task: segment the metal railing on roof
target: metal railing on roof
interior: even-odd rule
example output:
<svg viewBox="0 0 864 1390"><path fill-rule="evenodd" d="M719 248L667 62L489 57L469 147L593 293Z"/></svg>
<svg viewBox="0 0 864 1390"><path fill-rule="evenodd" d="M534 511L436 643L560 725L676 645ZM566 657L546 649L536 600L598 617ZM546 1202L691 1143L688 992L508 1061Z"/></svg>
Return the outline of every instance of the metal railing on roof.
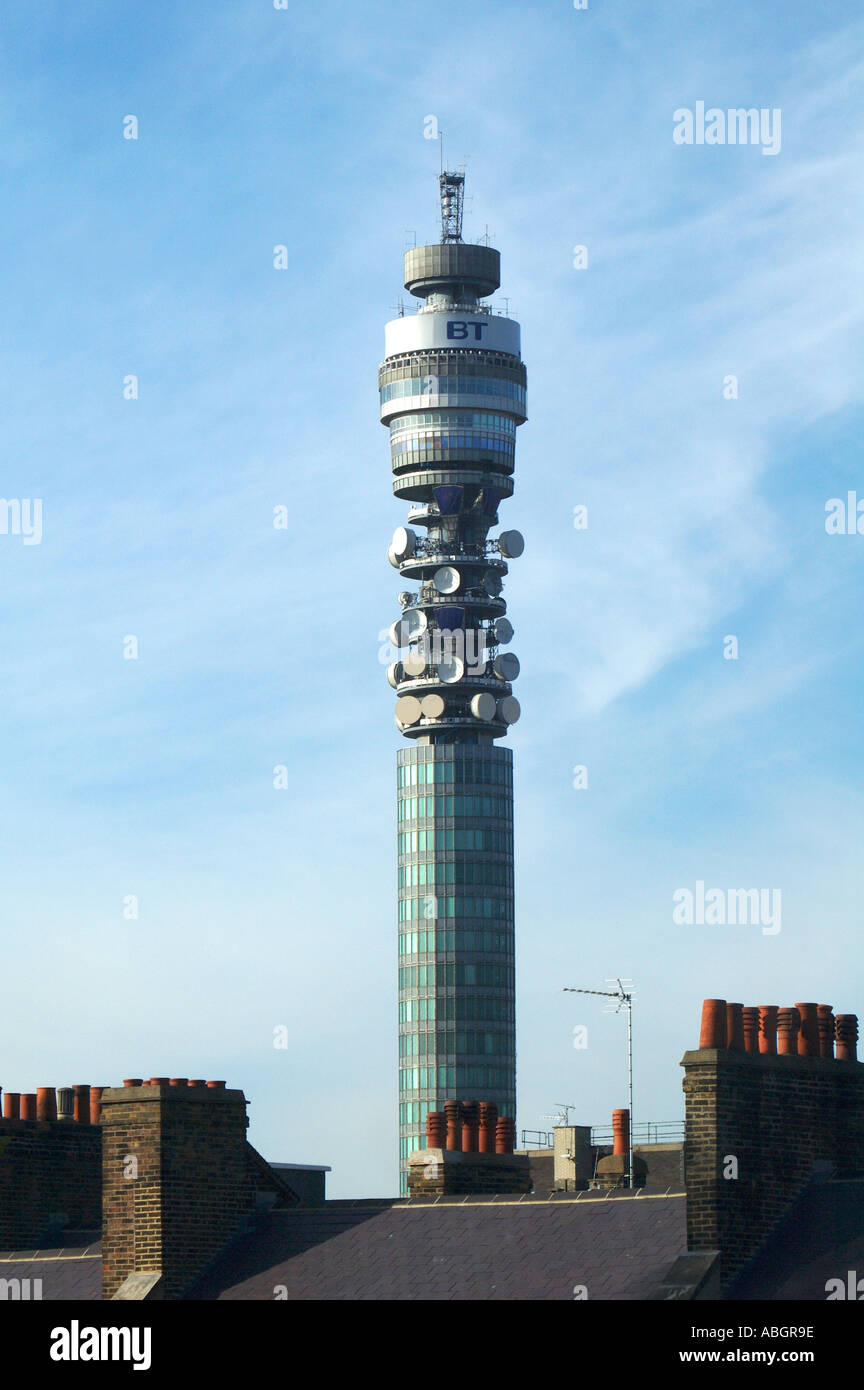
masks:
<svg viewBox="0 0 864 1390"><path fill-rule="evenodd" d="M632 1137L634 1144L674 1143L683 1141L685 1129L683 1120L666 1122L642 1122L634 1125ZM613 1143L613 1132L611 1127L591 1127L590 1142L592 1146L603 1146Z"/></svg>
<svg viewBox="0 0 864 1390"><path fill-rule="evenodd" d="M554 1143L554 1134L550 1131L535 1131L522 1129L521 1134L521 1148L552 1148Z"/></svg>

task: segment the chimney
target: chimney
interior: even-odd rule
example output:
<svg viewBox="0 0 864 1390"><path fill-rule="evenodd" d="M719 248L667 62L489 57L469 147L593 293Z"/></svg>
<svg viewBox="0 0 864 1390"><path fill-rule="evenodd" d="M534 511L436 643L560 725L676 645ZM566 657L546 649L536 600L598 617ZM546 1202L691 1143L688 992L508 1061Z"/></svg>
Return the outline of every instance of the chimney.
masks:
<svg viewBox="0 0 864 1390"><path fill-rule="evenodd" d="M462 1117L461 1146L463 1152L469 1153L478 1151L479 1104L475 1101L467 1101L462 1103Z"/></svg>
<svg viewBox="0 0 864 1390"><path fill-rule="evenodd" d="M613 1153L599 1159L596 1164L592 1186L612 1188L627 1188L631 1186L629 1164L630 1140L630 1113L628 1108L613 1110L612 1117ZM726 1001L705 1000L706 1009L703 1013L702 1036L717 1037L726 1035ZM647 1169L645 1162L634 1153L634 1187L643 1187L646 1181ZM706 1031L706 1011L708 1026ZM718 1025L722 1020L722 1030Z"/></svg>
<svg viewBox="0 0 864 1390"><path fill-rule="evenodd" d="M818 1018L820 1049L820 1055L824 1058L834 1058L835 1021L832 1006L821 1004L818 1007Z"/></svg>
<svg viewBox="0 0 864 1390"><path fill-rule="evenodd" d="M444 1112L428 1112L426 1120L427 1142L427 1149L443 1149L446 1145L446 1124Z"/></svg>
<svg viewBox="0 0 864 1390"><path fill-rule="evenodd" d="M827 1163L837 1177L864 1177L864 1064L856 1061L857 1016L834 1015L830 1005L759 1006L759 1052L753 1050L755 1007L742 1008L743 1051L734 1046L735 1029L727 1030L727 1042L719 1047L719 1000L706 1000L703 1009L699 1049L685 1053L683 1060L686 1104L685 1165L689 1251L720 1251L720 1284L725 1292L812 1178L815 1162ZM837 1057L830 1055L836 1025ZM735 1172L727 1170L730 1159L735 1160Z"/></svg>
<svg viewBox="0 0 864 1390"><path fill-rule="evenodd" d="M814 1003L797 1003L796 1008L800 1017L800 1029L798 1037L798 1050L800 1056L816 1057L820 1055L820 1041L818 1011L818 1005Z"/></svg>
<svg viewBox="0 0 864 1390"><path fill-rule="evenodd" d="M103 1299L113 1299L129 1275L146 1275L156 1284L152 1297L180 1299L219 1250L243 1228L255 1199L248 1161L246 1101L242 1091L226 1089L223 1081L190 1086L185 1079L151 1078L147 1085L135 1077L120 1088L101 1091L103 1155Z"/></svg>
<svg viewBox="0 0 864 1390"><path fill-rule="evenodd" d="M700 1037L700 1048L721 1048L726 1046L727 1034L727 1006L725 1000L711 999L704 1001Z"/></svg>
<svg viewBox="0 0 864 1390"><path fill-rule="evenodd" d="M742 1007L742 1021L744 1041L744 1050L748 1053L759 1053L759 1012L758 1007Z"/></svg>
<svg viewBox="0 0 864 1390"><path fill-rule="evenodd" d="M461 1151L461 1128L460 1105L458 1101L449 1100L444 1102L444 1112L446 1128L446 1149Z"/></svg>
<svg viewBox="0 0 864 1390"><path fill-rule="evenodd" d="M30 1249L59 1244L58 1213L64 1213L64 1225L81 1231L100 1226L101 1137L98 1129L83 1128L68 1122L71 1111L72 1097L70 1088L39 1087L35 1093L5 1092L0 1130L0 1249Z"/></svg>
<svg viewBox="0 0 864 1390"><path fill-rule="evenodd" d="M37 1119L44 1121L51 1121L57 1119L56 1097L54 1088L39 1087L36 1094L36 1111Z"/></svg>
<svg viewBox="0 0 864 1390"><path fill-rule="evenodd" d="M410 1197L437 1197L455 1195L525 1194L533 1190L528 1155L515 1154L515 1122L511 1117L499 1116L496 1104L489 1102L447 1100L442 1111L427 1113L427 1149L413 1152L409 1159L408 1187Z"/></svg>
<svg viewBox="0 0 864 1390"><path fill-rule="evenodd" d="M90 1116L89 1099L90 1089L88 1085L76 1084L71 1088L73 1092L73 1122L85 1124L90 1124Z"/></svg>
<svg viewBox="0 0 864 1390"><path fill-rule="evenodd" d="M799 1036L800 1016L797 1008L779 1008L777 1014L777 1055L799 1055Z"/></svg>
<svg viewBox="0 0 864 1390"><path fill-rule="evenodd" d="M836 1057L841 1060L848 1061L857 1061L858 1020L856 1015L848 1015L844 1014L835 1016L836 1045Z"/></svg>
<svg viewBox="0 0 864 1390"><path fill-rule="evenodd" d="M479 1152L494 1153L495 1148L498 1112L496 1103L490 1102L479 1102Z"/></svg>
<svg viewBox="0 0 864 1390"><path fill-rule="evenodd" d="M739 1051L745 1051L743 1016L743 1006L739 1003L728 1003L726 1007L727 1019L727 1044L729 1048Z"/></svg>
<svg viewBox="0 0 864 1390"><path fill-rule="evenodd" d="M764 1055L777 1055L778 1006L770 1005L759 1006L759 1052Z"/></svg>

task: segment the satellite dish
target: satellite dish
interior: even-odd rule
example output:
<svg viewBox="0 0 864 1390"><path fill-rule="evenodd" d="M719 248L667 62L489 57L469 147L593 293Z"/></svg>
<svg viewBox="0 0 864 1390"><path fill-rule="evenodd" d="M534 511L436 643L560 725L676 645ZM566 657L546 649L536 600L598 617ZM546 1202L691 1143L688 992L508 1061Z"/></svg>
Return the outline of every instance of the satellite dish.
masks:
<svg viewBox="0 0 864 1390"><path fill-rule="evenodd" d="M516 724L522 711L518 700L512 694L504 697L497 702L497 709L499 717L508 725Z"/></svg>
<svg viewBox="0 0 864 1390"><path fill-rule="evenodd" d="M439 719L444 712L445 703L441 696L437 694L429 694L422 698L420 702L422 714L427 718L432 719Z"/></svg>
<svg viewBox="0 0 864 1390"><path fill-rule="evenodd" d="M512 640L514 633L514 629L510 621L507 618L503 617L496 620L492 626L492 631L497 642L501 644L507 644Z"/></svg>
<svg viewBox="0 0 864 1390"><path fill-rule="evenodd" d="M492 662L494 674L501 680L511 682L519 676L520 664L517 656L512 653L500 653Z"/></svg>
<svg viewBox="0 0 864 1390"><path fill-rule="evenodd" d="M482 585L485 590L490 596L495 597L501 593L502 585L502 581L500 576L495 570L487 570L482 577Z"/></svg>
<svg viewBox="0 0 864 1390"><path fill-rule="evenodd" d="M389 562L393 567L398 569L400 566L400 560L394 551L392 545L389 545L387 551L387 557Z"/></svg>
<svg viewBox="0 0 864 1390"><path fill-rule="evenodd" d="M390 624L388 631L388 636L392 646L399 649L407 645L409 634L408 625L404 620L400 619Z"/></svg>
<svg viewBox="0 0 864 1390"><path fill-rule="evenodd" d="M434 586L439 593L446 595L453 594L459 589L461 582L460 572L452 566L441 566L435 573L433 577Z"/></svg>
<svg viewBox="0 0 864 1390"><path fill-rule="evenodd" d="M387 668L386 677L388 682L393 689L397 688L403 678L404 672L402 663L398 661L390 664Z"/></svg>
<svg viewBox="0 0 864 1390"><path fill-rule="evenodd" d="M524 538L518 530L509 530L501 533L498 538L498 547L501 554L506 558L518 558L524 551Z"/></svg>
<svg viewBox="0 0 864 1390"><path fill-rule="evenodd" d="M406 614L405 618L409 640L414 640L423 635L427 631L428 623L425 613L421 610L415 609Z"/></svg>
<svg viewBox="0 0 864 1390"><path fill-rule="evenodd" d="M412 529L401 526L395 529L390 549L399 560L414 554L418 537Z"/></svg>
<svg viewBox="0 0 864 1390"><path fill-rule="evenodd" d="M464 675L464 662L459 658L454 656L445 659L438 663L437 668L438 677L443 683L450 684L460 681Z"/></svg>
<svg viewBox="0 0 864 1390"><path fill-rule="evenodd" d="M402 663L405 674L410 677L418 677L422 675L426 668L426 661L424 656L412 650L404 659Z"/></svg>
<svg viewBox="0 0 864 1390"><path fill-rule="evenodd" d="M395 708L395 718L401 725L410 725L415 723L421 718L421 703L415 696L403 696L397 700Z"/></svg>
<svg viewBox="0 0 864 1390"><path fill-rule="evenodd" d="M403 591L398 596L398 600L401 606L405 606L411 602L416 596L407 591Z"/></svg>
<svg viewBox="0 0 864 1390"><path fill-rule="evenodd" d="M470 708L474 716L486 722L491 721L494 717L496 710L496 703L494 697L490 694L485 692L476 695L471 699Z"/></svg>

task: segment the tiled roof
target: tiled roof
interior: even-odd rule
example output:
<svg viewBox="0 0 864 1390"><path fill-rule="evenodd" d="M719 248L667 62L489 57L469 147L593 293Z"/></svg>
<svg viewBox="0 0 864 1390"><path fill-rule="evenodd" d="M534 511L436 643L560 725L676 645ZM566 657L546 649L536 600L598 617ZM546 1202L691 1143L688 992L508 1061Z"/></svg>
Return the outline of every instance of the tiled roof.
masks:
<svg viewBox="0 0 864 1390"><path fill-rule="evenodd" d="M29 1295L32 1301L36 1296L38 1290L32 1281L41 1280L40 1296L42 1301L60 1301L67 1300L98 1301L101 1297L101 1245L97 1242L52 1250L0 1252L0 1280L30 1280Z"/></svg>
<svg viewBox="0 0 864 1390"><path fill-rule="evenodd" d="M648 1299L686 1243L684 1196L582 1195L543 1199L506 1200L448 1199L439 1202L330 1207L269 1213L254 1230L235 1241L188 1296L196 1299L271 1300L277 1297L304 1300L572 1300L583 1286L589 1300Z"/></svg>

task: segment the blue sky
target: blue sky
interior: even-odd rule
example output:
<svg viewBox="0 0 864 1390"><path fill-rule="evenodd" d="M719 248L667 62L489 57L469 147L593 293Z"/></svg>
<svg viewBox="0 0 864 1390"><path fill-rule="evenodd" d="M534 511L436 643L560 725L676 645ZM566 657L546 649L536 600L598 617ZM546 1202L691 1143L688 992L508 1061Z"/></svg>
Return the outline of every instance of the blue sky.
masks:
<svg viewBox="0 0 864 1390"><path fill-rule="evenodd" d="M398 582L383 553L404 511L391 497L386 435L376 420L376 373L409 239L436 239L437 143L423 139L424 117L437 116L449 164L468 163L468 238L491 231L529 372L529 421L519 432L516 493L504 521L527 535L507 587L524 717L516 729L519 1127L536 1128L558 1101L575 1101L577 1121L604 1125L626 1095L624 1022L560 991L622 973L635 979L636 1121L681 1117L680 1054L696 1044L702 997L862 1006L861 536L826 535L825 502L864 487L861 467L863 22L846 3L588 3L363 4L93 2L82 9L49 2L6 17L0 72L4 200L0 345L5 498L43 498L42 544L0 534L2 705L3 1087L12 1090L158 1074L223 1077L250 1097L251 1139L270 1159L332 1163L332 1195L388 1195L396 1185L395 731L377 635L395 617ZM674 924L672 894L700 880L713 887L781 889L782 929ZM697 104L782 110L782 147L675 145L672 112ZM589 1026L589 1048L572 1048L573 1025ZM573 790L574 765L588 766L588 790ZM289 247L289 269L272 268L276 244ZM279 504L292 512L287 532L271 525ZM273 789L274 766L289 768L289 789ZM138 636L139 659L123 660L125 636ZM573 268L573 246L588 246L588 269ZM139 139L122 138L126 115L138 116ZM126 375L139 377L139 399L123 399ZM576 505L588 506L588 530L572 526ZM138 896L138 920L123 918L126 895Z"/></svg>

